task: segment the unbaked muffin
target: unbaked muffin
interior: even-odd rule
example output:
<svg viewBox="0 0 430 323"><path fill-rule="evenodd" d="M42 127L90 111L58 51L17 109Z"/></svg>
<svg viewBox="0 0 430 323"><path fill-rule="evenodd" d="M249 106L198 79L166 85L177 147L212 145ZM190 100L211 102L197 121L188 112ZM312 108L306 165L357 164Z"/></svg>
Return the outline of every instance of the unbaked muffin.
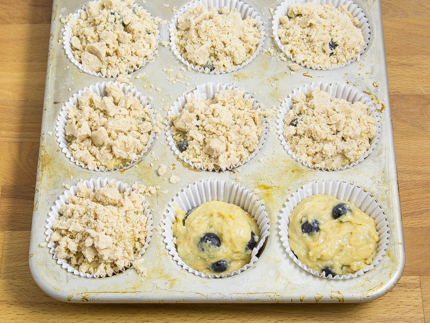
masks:
<svg viewBox="0 0 430 323"><path fill-rule="evenodd" d="M294 97L292 107L286 114L284 119L283 136L288 146L304 163L320 168L334 170L353 163L362 157L371 147L370 143L377 133L377 119L371 115L367 105L359 101L352 103L345 100L332 97L326 92L317 87L307 94L299 93Z"/></svg>
<svg viewBox="0 0 430 323"><path fill-rule="evenodd" d="M325 276L342 276L357 272L371 264L376 254L376 250L379 237L374 220L350 202L339 200L330 195L318 194L305 199L298 204L291 213L289 218L288 235L289 245L291 250L301 263L314 271L325 273Z"/></svg>
<svg viewBox="0 0 430 323"><path fill-rule="evenodd" d="M242 163L258 149L263 130L263 120L262 111L253 107L253 101L244 97L244 92L237 89L231 90L221 90L216 93L213 99L204 100L188 96L182 110L177 115L169 117L172 123L170 132L180 153L180 157L208 170L224 170L235 165Z"/></svg>
<svg viewBox="0 0 430 323"><path fill-rule="evenodd" d="M243 19L241 13L236 10L230 10L226 7L220 8L208 8L203 5L199 5L190 9L178 18L175 34L175 41L178 52L189 63L210 72L212 71L223 72L230 70L246 62L256 51L259 45L262 35L257 26L257 20L250 17Z"/></svg>
<svg viewBox="0 0 430 323"><path fill-rule="evenodd" d="M175 206L176 214L176 220L172 228L179 257L191 268L203 273L212 275L214 274L231 273L238 270L250 262L251 258L251 253L259 241L260 235L258 226L254 218L248 213L238 206L233 204L220 201L211 201L202 204L186 214L181 208Z"/></svg>
<svg viewBox="0 0 430 323"><path fill-rule="evenodd" d="M158 37L157 21L151 18L148 12L135 4L133 0L104 0L89 2L83 9L69 19L67 26L65 37L67 41L66 52L70 50L70 54L77 64L87 71L99 73L103 76L113 77L134 71L148 61L153 59L157 47Z"/></svg>
<svg viewBox="0 0 430 323"><path fill-rule="evenodd" d="M365 42L362 31L358 26L359 22L358 18L352 16L345 6L337 8L331 4L321 5L315 2L308 2L306 3L293 3L288 6L288 10L285 16L278 17L279 21L279 26L277 30L277 35L285 53L292 56L294 60L303 65L312 67L325 69L344 64L355 59L360 60L360 53L365 45Z"/></svg>

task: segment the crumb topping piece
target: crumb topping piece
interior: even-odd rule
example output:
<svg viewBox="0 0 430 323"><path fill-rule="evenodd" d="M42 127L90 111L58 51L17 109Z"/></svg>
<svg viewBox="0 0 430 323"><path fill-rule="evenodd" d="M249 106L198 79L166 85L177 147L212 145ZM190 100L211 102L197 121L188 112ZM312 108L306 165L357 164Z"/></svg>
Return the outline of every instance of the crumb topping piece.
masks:
<svg viewBox="0 0 430 323"><path fill-rule="evenodd" d="M140 65L147 60L151 60L157 47L157 26L148 13L134 4L134 0L106 0L89 2L85 10L81 12L79 20L72 18L70 22L71 30L71 48L73 56L85 68L95 72L99 72L104 76L114 76Z"/></svg>
<svg viewBox="0 0 430 323"><path fill-rule="evenodd" d="M180 156L202 167L206 167L210 170L224 170L228 167L245 161L258 147L263 128L262 112L258 109L253 109L253 101L244 97L244 93L239 90L220 90L213 99L206 100L189 97L182 111L176 116L171 117L173 125L170 130L180 152Z"/></svg>
<svg viewBox="0 0 430 323"><path fill-rule="evenodd" d="M130 93L126 94L115 84L107 84L106 88L107 96L100 96L93 92L89 91L79 98L77 104L67 111L68 119L65 128L66 139L69 144L69 151L75 159L90 167L102 166L111 169L115 166L123 165L137 158L145 148L150 138L150 134L153 129L151 121L151 112L148 107L144 107L138 98Z"/></svg>
<svg viewBox="0 0 430 323"><path fill-rule="evenodd" d="M303 4L291 4L288 8L287 16L279 18L279 23L278 35L287 53L291 54L299 63L315 64L327 68L336 65L345 63L355 58L359 60L360 56L360 52L365 44L362 32L358 27L359 21L357 18L353 18L350 12L343 6L339 8L335 8L331 3L323 6L317 3L305 3Z"/></svg>
<svg viewBox="0 0 430 323"><path fill-rule="evenodd" d="M53 223L53 232L50 239L55 245L55 254L60 259L65 259L69 265L81 272L98 275L111 275L122 270L136 258L142 249L146 241L148 230L148 222L143 208L144 196L135 192L127 192L121 193L116 187L114 183L93 191L83 184L79 184L77 194L68 198L67 204L63 205L60 210L60 216Z"/></svg>
<svg viewBox="0 0 430 323"><path fill-rule="evenodd" d="M345 100L332 97L317 87L308 93L296 95L293 100L293 107L286 115L284 121L284 137L289 147L305 162L322 168L337 169L357 161L370 147L371 140L375 137L377 129L375 118L369 114L369 107L361 102L350 103Z"/></svg>
<svg viewBox="0 0 430 323"><path fill-rule="evenodd" d="M209 70L224 71L238 65L240 65L252 56L256 50L260 41L261 34L256 27L258 20L248 17L243 20L240 13L235 10L231 11L225 7L220 9L214 8L207 9L205 6L200 5L187 11L185 14L179 17L175 34L177 47L179 52L183 58L192 64Z"/></svg>

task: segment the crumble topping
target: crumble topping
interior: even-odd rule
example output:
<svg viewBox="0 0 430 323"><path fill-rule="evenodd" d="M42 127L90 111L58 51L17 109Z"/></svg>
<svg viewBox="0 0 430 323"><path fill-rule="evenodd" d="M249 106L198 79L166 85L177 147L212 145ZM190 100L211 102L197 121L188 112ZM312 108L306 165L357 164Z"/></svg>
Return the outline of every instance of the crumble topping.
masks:
<svg viewBox="0 0 430 323"><path fill-rule="evenodd" d="M329 4L323 6L315 2L316 3L291 4L288 8L287 16L279 18L279 23L278 35L287 53L291 54L299 63L306 63L319 65L325 68L335 65L345 63L353 59L359 60L360 56L360 52L365 44L362 32L358 27L359 20L353 17L346 7L336 8Z"/></svg>
<svg viewBox="0 0 430 323"><path fill-rule="evenodd" d="M308 93L296 95L293 100L293 107L286 115L284 121L284 137L288 145L305 163L309 163L318 167L333 169L337 169L352 163L359 159L370 147L370 141L375 137L377 129L375 118L369 114L369 107L361 102L350 103L345 100L332 97L317 87Z"/></svg>
<svg viewBox="0 0 430 323"><path fill-rule="evenodd" d="M134 4L134 0L105 0L89 2L85 10L81 12L79 19L70 18L71 36L71 50L74 57L85 68L95 72L99 72L104 76L115 76L142 64L147 60L151 60L157 47L157 26L148 13Z"/></svg>
<svg viewBox="0 0 430 323"><path fill-rule="evenodd" d="M67 203L60 208L60 215L53 223L53 232L49 240L55 244L55 254L60 259L65 259L69 265L81 272L98 275L111 275L122 270L136 258L145 244L148 231L148 224L143 205L144 197L136 192L127 192L121 193L116 187L113 183L102 188L93 190L79 183L77 195L68 197Z"/></svg>
<svg viewBox="0 0 430 323"><path fill-rule="evenodd" d="M258 147L263 130L262 111L253 108L253 101L245 98L242 90L220 90L213 99L206 100L189 97L182 111L176 116L171 117L173 125L170 130L180 152L180 156L202 167L206 167L211 170L218 169L224 169L235 164L244 162Z"/></svg>
<svg viewBox="0 0 430 323"><path fill-rule="evenodd" d="M115 166L123 165L137 158L145 148L150 138L150 134L153 129L151 121L151 112L148 107L144 107L138 98L130 93L126 94L115 84L106 84L107 95L102 97L93 92L89 91L79 98L77 104L67 111L68 119L65 129L66 140L69 144L69 151L75 159L90 167L102 166L111 169Z"/></svg>
<svg viewBox="0 0 430 323"><path fill-rule="evenodd" d="M189 10L178 19L177 28L175 35L177 48L182 57L190 63L209 70L224 71L233 67L241 64L251 57L256 50L260 41L261 34L256 27L258 21L249 17L243 20L241 14L235 10L231 11L225 7L220 9L214 8L209 9L201 5Z"/></svg>

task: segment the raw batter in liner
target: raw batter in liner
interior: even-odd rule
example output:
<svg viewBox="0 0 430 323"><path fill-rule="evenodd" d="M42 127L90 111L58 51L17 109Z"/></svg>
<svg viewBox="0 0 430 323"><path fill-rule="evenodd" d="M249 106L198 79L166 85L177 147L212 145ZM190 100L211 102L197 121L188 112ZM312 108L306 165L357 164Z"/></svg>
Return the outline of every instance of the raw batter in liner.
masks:
<svg viewBox="0 0 430 323"><path fill-rule="evenodd" d="M248 213L238 206L228 203L220 201L210 201L202 204L198 207L191 211L186 215L185 211L175 205L176 215L176 220L172 228L176 243L177 250L180 257L188 266L202 273L209 274L231 273L238 270L250 262L252 249L254 248L259 240L260 234L258 226L254 218Z"/></svg>
<svg viewBox="0 0 430 323"><path fill-rule="evenodd" d="M371 264L376 254L376 247L379 237L374 220L351 203L337 199L333 196L319 194L310 197L300 202L291 213L288 231L290 248L299 260L310 269L333 276L337 275L341 276L356 272Z"/></svg>

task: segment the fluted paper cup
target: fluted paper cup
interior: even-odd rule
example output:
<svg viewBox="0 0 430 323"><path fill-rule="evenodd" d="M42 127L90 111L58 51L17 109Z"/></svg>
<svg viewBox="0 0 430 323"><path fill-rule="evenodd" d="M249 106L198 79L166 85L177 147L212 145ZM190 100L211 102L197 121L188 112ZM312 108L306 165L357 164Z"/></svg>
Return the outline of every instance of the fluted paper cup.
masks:
<svg viewBox="0 0 430 323"><path fill-rule="evenodd" d="M329 171L336 171L348 169L363 162L372 152L376 147L380 139L381 125L381 116L377 109L369 97L361 90L353 86L347 84L335 83L313 82L297 88L285 99L281 105L280 111L277 117L277 133L281 143L290 156L294 158L298 162L310 168L315 169ZM361 102L369 107L368 113L376 119L376 124L377 130L374 138L370 142L370 147L359 159L347 165L339 167L338 169L324 168L307 163L294 152L290 148L286 141L283 133L284 129L284 119L289 110L291 110L293 106L293 98L299 94L307 94L317 87L322 91L329 93L330 97L334 97L338 99L343 99L351 103L357 102Z"/></svg>
<svg viewBox="0 0 430 323"><path fill-rule="evenodd" d="M148 203L144 199L143 204L143 212L147 219L147 234L145 243L143 247L136 258L130 261L130 263L120 270L111 274L101 275L82 272L70 265L67 260L58 258L55 251L56 245L50 241L51 236L53 233L53 223L60 216L60 210L62 206L68 204L69 197L76 196L78 189L78 185L82 184L93 191L97 188L98 189L102 188L110 184L115 183L116 188L122 193L132 191L129 185L123 182L117 180L104 178L97 178L83 181L63 192L58 198L48 214L47 223L45 227L46 231L45 232L47 245L50 253L59 265L68 272L81 277L88 278L102 278L118 274L124 271L132 266L133 261L142 257L149 245L152 235L153 223L151 211Z"/></svg>
<svg viewBox="0 0 430 323"><path fill-rule="evenodd" d="M79 98L89 91L93 92L100 96L106 95L106 85L116 84L126 95L129 93L138 98L144 108L147 107L150 111L152 127L154 127L156 123L153 109L150 102L142 93L137 91L133 86L127 84L114 82L100 82L80 90L71 97L63 106L57 119L56 130L57 140L62 151L70 161L83 168L95 171L110 171L111 169L105 166L101 166L91 167L75 159L68 147L69 145L68 141L66 140L65 127L69 118L67 113L70 108L77 104ZM155 132L153 129L149 135L149 139L145 147L137 157L124 165L114 166L112 170L120 170L128 168L135 164L148 152L151 147L155 137Z"/></svg>
<svg viewBox="0 0 430 323"><path fill-rule="evenodd" d="M239 0L195 0L186 4L176 13L169 26L170 40L170 45L173 52L182 63L196 71L208 74L216 74L216 75L234 72L248 65L261 51L264 43L265 35L265 31L264 24L259 13L246 2ZM246 19L248 17L256 19L257 23L256 27L261 35L259 44L253 54L246 60L242 64L234 66L233 68L223 71L219 71L206 69L192 63L183 58L178 49L176 43L176 38L175 34L177 29L178 19L190 9L198 6L203 5L209 9L213 7L220 9L226 7L231 11L235 9L242 15L242 19Z"/></svg>
<svg viewBox="0 0 430 323"><path fill-rule="evenodd" d="M165 213L164 211L163 230L164 242L169 253L178 264L180 266L187 271L197 276L207 278L222 278L237 275L251 267L255 266L258 259L259 253L269 235L270 228L268 214L264 205L256 199L253 193L241 185L234 182L215 179L216 180L203 180L190 185L178 192L168 204ZM223 274L215 274L211 275L202 273L191 268L181 260L177 252L172 230L172 226L175 222L176 216L176 212L174 206L176 205L183 209L186 213L205 202L211 201L222 201L237 205L250 214L256 221L260 231L260 238L257 245L252 251L250 262L240 269L231 273Z"/></svg>
<svg viewBox="0 0 430 323"><path fill-rule="evenodd" d="M363 37L365 43L359 54L361 55L366 51L370 44L371 33L371 27L368 19L364 11L352 0L288 0L281 3L276 10L272 22L272 30L275 42L282 51L294 62L304 67L319 70L330 70L340 68L350 64L356 60L356 58L354 58L345 63L337 64L326 67L314 63L299 61L291 54L286 51L278 35L279 24L279 18L287 15L288 11L288 7L292 4L301 4L309 2L316 2L321 5L332 4L336 9L346 5L347 10L351 13L352 17L358 19L359 23L357 27L361 30Z"/></svg>
<svg viewBox="0 0 430 323"><path fill-rule="evenodd" d="M105 75L100 72L96 72L83 67L81 63L77 61L73 55L71 46L72 32L71 24L72 20L76 20L80 19L81 13L85 11L89 2L84 4L81 8L75 12L69 20L64 27L63 37L62 39L64 48L66 55L74 65L75 65L82 71L91 75L102 77L113 78L117 77L122 74L130 74L140 69L146 65L146 64L154 59L154 55L157 49L160 37L159 34L159 29L157 25L156 32L156 46L148 57L140 62L139 64L132 66L115 74L109 75ZM147 13L150 20L156 24L155 20L149 12L141 6L136 4L132 4L133 8L138 8L142 10ZM90 1L93 2L98 2L102 3L105 1Z"/></svg>
<svg viewBox="0 0 430 323"><path fill-rule="evenodd" d="M319 277L340 280L355 278L362 275L376 267L386 254L390 236L387 218L380 205L372 195L361 188L353 184L341 181L331 180L321 180L323 181L312 182L304 186L290 196L280 212L279 226L281 241L287 253L294 263L307 272ZM375 220L376 225L376 229L379 235L379 239L377 243L377 253L371 264L364 268L352 274L340 276L338 274L334 278L331 274L327 276L325 272L321 274L317 271L313 271L305 265L299 261L290 248L288 231L290 214L301 201L316 194L322 194L331 195L338 199L350 202L354 204L362 211Z"/></svg>
<svg viewBox="0 0 430 323"><path fill-rule="evenodd" d="M215 94L222 90L239 90L243 91L243 98L253 101L253 109L260 109L260 103L249 94L233 85L223 84L218 83L216 84L208 83L199 86L191 92L188 92L184 94L176 100L170 109L168 115L171 116L177 116L183 109L189 97L206 100L215 98ZM266 119L263 116L263 130L259 140L259 144L256 150L247 158L242 162L230 165L224 169L210 169L207 167L193 162L181 156L181 152L179 151L173 138L170 129L173 125L172 121L169 120L166 127L166 134L169 145L175 156L190 167L198 170L211 171L222 171L231 170L247 163L257 155L264 145L267 139L268 133L268 127Z"/></svg>

